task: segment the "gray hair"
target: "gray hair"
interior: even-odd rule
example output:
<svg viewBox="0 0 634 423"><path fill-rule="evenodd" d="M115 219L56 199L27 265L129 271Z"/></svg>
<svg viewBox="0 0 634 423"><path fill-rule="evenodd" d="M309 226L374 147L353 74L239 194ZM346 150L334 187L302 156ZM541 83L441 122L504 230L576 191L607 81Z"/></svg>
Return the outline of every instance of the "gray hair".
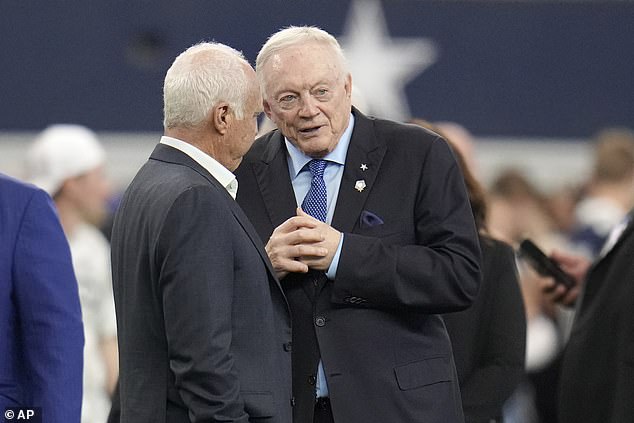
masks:
<svg viewBox="0 0 634 423"><path fill-rule="evenodd" d="M226 101L230 106L238 119L243 119L249 91L249 80L245 72L245 66L249 66L242 53L228 46L218 43L206 42L194 45L183 52L175 59L165 76L163 92L164 102L164 128L194 128L202 124L215 104L221 101Z"/></svg>
<svg viewBox="0 0 634 423"><path fill-rule="evenodd" d="M276 54L289 47L314 42L326 45L332 48L333 51L338 59L342 74L348 72L347 62L343 51L336 38L327 32L315 26L289 26L271 35L259 51L256 61L256 71L261 88L264 89L264 82L263 69L265 64Z"/></svg>

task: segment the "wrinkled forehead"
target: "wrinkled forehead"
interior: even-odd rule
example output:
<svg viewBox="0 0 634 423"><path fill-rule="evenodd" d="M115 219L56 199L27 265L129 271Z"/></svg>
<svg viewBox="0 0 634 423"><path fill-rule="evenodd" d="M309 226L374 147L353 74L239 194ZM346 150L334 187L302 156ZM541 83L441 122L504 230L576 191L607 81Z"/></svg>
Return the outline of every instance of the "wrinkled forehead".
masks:
<svg viewBox="0 0 634 423"><path fill-rule="evenodd" d="M327 45L315 43L306 44L287 47L274 53L259 71L261 79L267 92L272 86L287 85L308 85L324 81L335 81L340 79L344 72L339 56Z"/></svg>

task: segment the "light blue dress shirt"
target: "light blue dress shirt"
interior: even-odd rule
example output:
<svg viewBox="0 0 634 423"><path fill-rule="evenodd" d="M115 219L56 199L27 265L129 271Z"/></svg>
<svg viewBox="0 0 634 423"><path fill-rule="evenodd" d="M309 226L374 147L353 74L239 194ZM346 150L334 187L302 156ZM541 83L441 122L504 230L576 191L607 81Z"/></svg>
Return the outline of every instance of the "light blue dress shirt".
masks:
<svg viewBox="0 0 634 423"><path fill-rule="evenodd" d="M324 172L324 179L327 189L327 211L326 222L330 225L333 217L344 168L344 166L354 124L354 117L351 113L348 126L342 135L335 149L323 158L328 162ZM307 164L312 158L304 154L287 139L285 139L287 149L289 173L294 191L298 208L302 203L310 188L312 176ZM316 387L316 397L328 397L328 389L323 365L320 359L318 369ZM331 280L335 279L344 238L343 233L331 264L326 274L327 278Z"/></svg>

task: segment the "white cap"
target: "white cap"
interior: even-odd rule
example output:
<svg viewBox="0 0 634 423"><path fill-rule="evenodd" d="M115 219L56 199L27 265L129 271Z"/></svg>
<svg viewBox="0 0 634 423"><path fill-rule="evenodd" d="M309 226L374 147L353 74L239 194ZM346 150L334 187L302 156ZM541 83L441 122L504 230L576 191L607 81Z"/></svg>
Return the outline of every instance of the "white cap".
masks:
<svg viewBox="0 0 634 423"><path fill-rule="evenodd" d="M28 150L26 157L26 177L27 181L43 189L52 196L57 193L67 179L80 175L96 168L105 162L105 151L99 142L95 133L84 126L65 124L59 124L48 127L38 136Z"/></svg>

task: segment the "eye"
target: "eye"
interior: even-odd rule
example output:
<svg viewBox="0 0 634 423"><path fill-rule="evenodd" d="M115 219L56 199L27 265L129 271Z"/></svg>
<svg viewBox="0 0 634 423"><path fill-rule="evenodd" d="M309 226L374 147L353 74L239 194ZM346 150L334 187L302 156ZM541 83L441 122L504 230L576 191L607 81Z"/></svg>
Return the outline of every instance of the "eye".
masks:
<svg viewBox="0 0 634 423"><path fill-rule="evenodd" d="M314 94L318 97L322 97L327 95L329 91L325 88L320 88L316 90L316 94Z"/></svg>
<svg viewBox="0 0 634 423"><path fill-rule="evenodd" d="M281 103L289 103L293 101L297 98L295 95L289 94L280 98L279 101Z"/></svg>

